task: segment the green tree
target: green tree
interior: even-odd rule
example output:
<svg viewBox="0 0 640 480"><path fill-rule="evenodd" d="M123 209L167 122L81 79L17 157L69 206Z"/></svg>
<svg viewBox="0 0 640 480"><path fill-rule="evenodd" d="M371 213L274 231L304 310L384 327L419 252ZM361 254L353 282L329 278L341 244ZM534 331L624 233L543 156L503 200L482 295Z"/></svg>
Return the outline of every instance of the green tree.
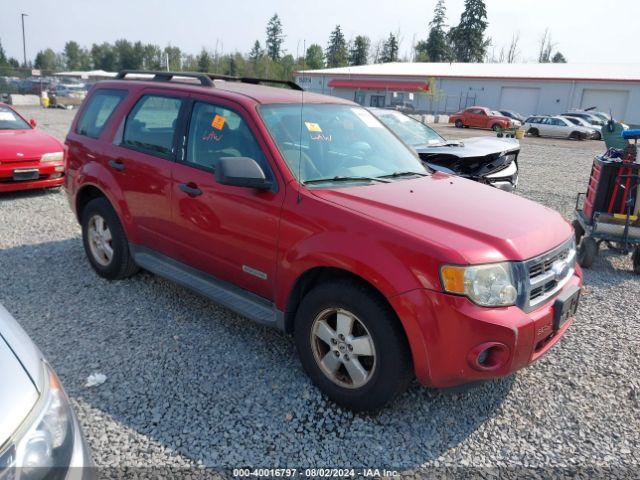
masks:
<svg viewBox="0 0 640 480"><path fill-rule="evenodd" d="M197 58L197 67L198 71L203 72L212 72L214 68L214 63L212 58L210 54L203 48L201 52Z"/></svg>
<svg viewBox="0 0 640 480"><path fill-rule="evenodd" d="M259 40L256 40L250 52L248 57L250 62L256 65L264 55L264 51L261 46Z"/></svg>
<svg viewBox="0 0 640 480"><path fill-rule="evenodd" d="M64 47L64 53L66 57L66 68L70 70L78 70L81 68L82 56L82 50L80 46L77 42L73 41L68 41Z"/></svg>
<svg viewBox="0 0 640 480"><path fill-rule="evenodd" d="M365 65L368 63L370 44L370 39L366 36L359 35L355 37L349 53L349 64L354 66L361 65Z"/></svg>
<svg viewBox="0 0 640 480"><path fill-rule="evenodd" d="M427 41L422 40L418 41L414 48L415 53L414 58L416 62L430 62L429 51L427 44Z"/></svg>
<svg viewBox="0 0 640 480"><path fill-rule="evenodd" d="M330 35L328 46L326 50L326 61L327 67L331 68L340 67L348 65L348 49L346 40L339 24L337 25Z"/></svg>
<svg viewBox="0 0 640 480"><path fill-rule="evenodd" d="M107 71L115 71L118 67L116 54L111 44L105 42L101 44L93 44L90 53L92 59L93 67L97 69L101 69Z"/></svg>
<svg viewBox="0 0 640 480"><path fill-rule="evenodd" d="M37 68L43 70L56 70L57 60L56 54L51 48L47 48L46 50L40 51L36 54L34 65Z"/></svg>
<svg viewBox="0 0 640 480"><path fill-rule="evenodd" d="M150 70L160 70L162 67L162 52L161 48L157 45L151 44L147 44L143 46L142 55L142 68Z"/></svg>
<svg viewBox="0 0 640 480"><path fill-rule="evenodd" d="M275 61L279 60L283 52L282 47L284 40L283 27L278 15L274 14L269 21L266 30L267 37L266 42L266 48L267 54L271 59Z"/></svg>
<svg viewBox="0 0 640 480"><path fill-rule="evenodd" d="M166 59L168 59L169 66L169 70L176 71L180 71L181 67L182 53L179 47L175 47L170 45L164 48L165 66L166 68Z"/></svg>
<svg viewBox="0 0 640 480"><path fill-rule="evenodd" d="M560 52L556 52L554 56L552 57L551 62L554 63L567 63L567 61L564 55Z"/></svg>
<svg viewBox="0 0 640 480"><path fill-rule="evenodd" d="M321 46L317 44L311 44L307 49L305 59L305 67L308 69L320 69L324 68L325 64L324 54L323 50Z"/></svg>
<svg viewBox="0 0 640 480"><path fill-rule="evenodd" d="M398 60L399 45L396 36L392 33L390 33L388 38L383 44L381 56L380 61L383 63L397 62Z"/></svg>
<svg viewBox="0 0 640 480"><path fill-rule="evenodd" d="M461 62L483 62L490 42L485 36L485 32L488 26L486 6L484 0L465 0L465 9L461 15L460 22L457 26L451 29L449 33L449 38L452 44L452 53L456 61Z"/></svg>
<svg viewBox="0 0 640 480"><path fill-rule="evenodd" d="M0 40L0 66L7 66L8 64L8 59L6 56L6 54L1 42Z"/></svg>
<svg viewBox="0 0 640 480"><path fill-rule="evenodd" d="M142 45L138 42L139 46L137 48L129 41L125 39L121 39L116 41L113 47L117 61L117 69L141 69L143 58Z"/></svg>
<svg viewBox="0 0 640 480"><path fill-rule="evenodd" d="M420 52L424 57L425 53L428 61L435 62L445 62L450 60L450 50L445 29L446 11L444 0L438 0L434 13L434 17L429 24L430 29L428 39L422 46L420 41L416 48L416 52ZM420 45L420 50L417 49Z"/></svg>

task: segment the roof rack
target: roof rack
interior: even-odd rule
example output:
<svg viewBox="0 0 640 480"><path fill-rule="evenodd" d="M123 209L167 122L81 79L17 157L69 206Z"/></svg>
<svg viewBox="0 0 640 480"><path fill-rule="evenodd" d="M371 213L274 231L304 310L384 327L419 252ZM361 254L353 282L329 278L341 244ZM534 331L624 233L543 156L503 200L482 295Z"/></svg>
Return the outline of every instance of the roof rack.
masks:
<svg viewBox="0 0 640 480"><path fill-rule="evenodd" d="M132 75L149 75L153 76L151 80L161 82L169 82L175 77L193 78L199 80L201 85L209 87L214 86L213 80L220 80L238 82L257 85L277 85L284 86L293 90L303 91L303 87L292 81L260 78L248 77L242 77L196 72L157 71L143 70L122 70L116 75L115 79L123 80Z"/></svg>

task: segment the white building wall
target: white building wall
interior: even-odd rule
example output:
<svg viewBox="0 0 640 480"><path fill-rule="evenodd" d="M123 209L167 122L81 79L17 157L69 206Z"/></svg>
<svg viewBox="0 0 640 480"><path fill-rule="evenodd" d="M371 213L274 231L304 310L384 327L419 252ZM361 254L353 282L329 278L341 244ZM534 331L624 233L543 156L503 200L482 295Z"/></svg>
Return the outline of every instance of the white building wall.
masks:
<svg viewBox="0 0 640 480"><path fill-rule="evenodd" d="M543 114L560 114L573 108L587 107L581 104L585 89L607 90L628 92L628 101L624 112L617 115L618 119L632 125L640 126L640 82L626 82L604 81L592 82L582 81L546 80L471 79L461 78L441 78L436 81L437 87L437 95L414 94L413 104L417 110L432 113L452 113L472 105L480 105L496 109L501 108L513 108L501 103L503 87L533 89L539 89L536 111L521 111L522 115ZM327 85L334 78L346 79L350 77L316 74L306 76L299 75L296 79L306 90L337 96L355 101L355 90L348 88L332 88ZM424 77L393 77L371 76L361 77L354 75L350 79L409 81L427 82ZM386 95L386 106L391 105L393 92L382 90L360 90L365 93L364 106L370 106L371 95ZM598 105L600 109L608 112L608 108Z"/></svg>

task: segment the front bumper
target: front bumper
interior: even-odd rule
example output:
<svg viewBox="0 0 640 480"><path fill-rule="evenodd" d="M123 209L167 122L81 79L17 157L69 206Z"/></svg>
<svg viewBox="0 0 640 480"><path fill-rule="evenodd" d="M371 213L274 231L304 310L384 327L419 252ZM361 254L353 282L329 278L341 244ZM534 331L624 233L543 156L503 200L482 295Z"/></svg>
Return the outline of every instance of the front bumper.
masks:
<svg viewBox="0 0 640 480"><path fill-rule="evenodd" d="M38 162L25 162L0 163L0 192L8 192L32 189L48 188L60 186L64 183L64 162L48 162L44 163ZM27 180L18 180L14 179L15 172L33 172L38 177Z"/></svg>
<svg viewBox="0 0 640 480"><path fill-rule="evenodd" d="M517 306L494 308L479 307L464 297L419 288L390 299L401 319L411 318L410 328L406 328L413 355L415 372L418 379L425 386L444 388L471 382L506 376L534 362L548 351L562 337L574 320L570 318L557 332L553 332L553 305L555 296L533 311L526 313ZM491 368L480 368L473 360L475 353L490 345L496 345L502 348L498 364ZM566 284L562 291L575 286L581 287L582 281L578 272Z"/></svg>
<svg viewBox="0 0 640 480"><path fill-rule="evenodd" d="M518 185L519 175L519 169L517 161L513 161L503 170L487 175L483 178L484 182L493 187L509 192L515 191Z"/></svg>

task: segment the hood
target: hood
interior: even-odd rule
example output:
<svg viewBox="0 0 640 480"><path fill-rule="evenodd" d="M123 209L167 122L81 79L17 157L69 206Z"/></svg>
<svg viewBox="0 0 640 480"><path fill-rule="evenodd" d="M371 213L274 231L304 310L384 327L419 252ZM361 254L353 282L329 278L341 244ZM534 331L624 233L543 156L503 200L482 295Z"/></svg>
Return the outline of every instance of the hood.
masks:
<svg viewBox="0 0 640 480"><path fill-rule="evenodd" d="M62 143L50 135L37 129L26 129L24 130L0 130L0 161L4 162L9 161L39 160L42 154L63 151Z"/></svg>
<svg viewBox="0 0 640 480"><path fill-rule="evenodd" d="M516 140L487 137L476 137L467 139L455 141L448 141L440 146L436 145L422 145L413 148L420 154L435 154L452 155L459 158L463 158L480 157L493 154L512 152L520 150L520 143Z"/></svg>
<svg viewBox="0 0 640 480"><path fill-rule="evenodd" d="M28 370L31 360L28 355L35 353L39 365L39 353L31 341L11 316L0 305L0 366L0 370L0 409L0 446L18 429L37 401L39 394L38 390ZM19 354L26 352L25 363ZM13 344L7 338L21 343ZM21 344L26 339L22 337L26 337L27 345Z"/></svg>
<svg viewBox="0 0 640 480"><path fill-rule="evenodd" d="M321 198L382 222L410 236L424 240L426 249L432 246L441 252L446 252L445 262L475 264L511 260L526 260L550 250L568 239L573 233L571 226L556 212L542 205L512 194L466 179L441 173L436 173L430 176L384 184L330 189L314 189L313 193Z"/></svg>

